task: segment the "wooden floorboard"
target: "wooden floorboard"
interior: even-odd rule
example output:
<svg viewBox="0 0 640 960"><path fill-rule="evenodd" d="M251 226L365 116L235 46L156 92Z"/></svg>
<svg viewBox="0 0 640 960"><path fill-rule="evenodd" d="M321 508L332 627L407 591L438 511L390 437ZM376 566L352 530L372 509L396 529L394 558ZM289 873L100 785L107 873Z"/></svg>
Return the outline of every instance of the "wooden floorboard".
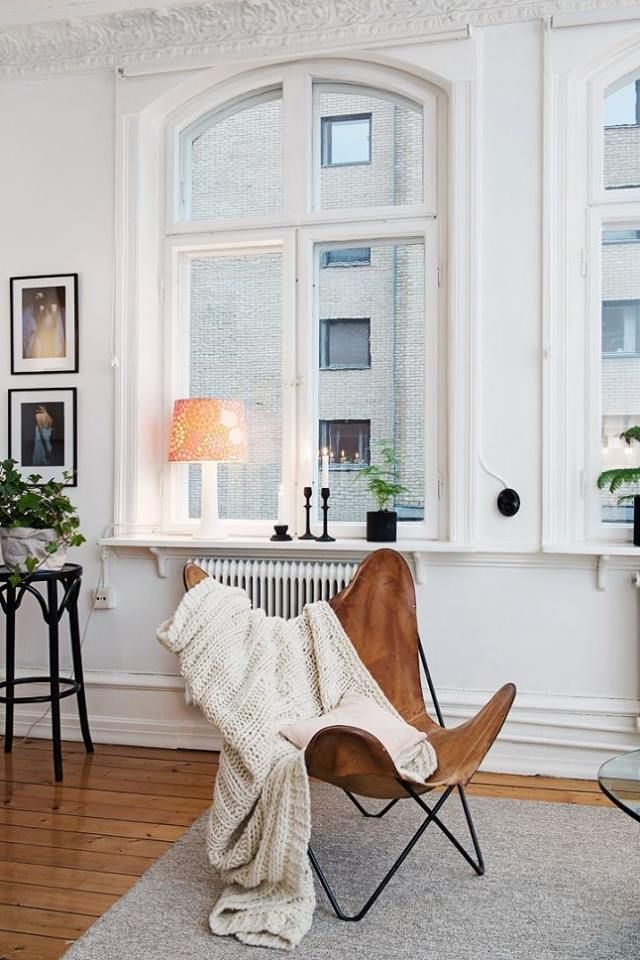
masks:
<svg viewBox="0 0 640 960"><path fill-rule="evenodd" d="M12 754L0 760L0 960L56 960L105 910L133 885L138 877L209 807L218 756L208 752L108 745L97 745L95 754L87 756L81 743L64 743L64 783L54 784L50 741L37 739L18 744ZM605 805L609 804L593 781L480 773L468 788L471 795L583 804Z"/></svg>

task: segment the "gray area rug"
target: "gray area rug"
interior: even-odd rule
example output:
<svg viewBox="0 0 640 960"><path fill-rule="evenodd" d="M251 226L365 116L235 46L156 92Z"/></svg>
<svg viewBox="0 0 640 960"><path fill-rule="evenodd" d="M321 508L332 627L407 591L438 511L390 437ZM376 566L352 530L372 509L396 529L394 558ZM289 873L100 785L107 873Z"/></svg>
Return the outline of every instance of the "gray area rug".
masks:
<svg viewBox="0 0 640 960"><path fill-rule="evenodd" d="M306 960L637 960L640 956L640 826L616 809L472 797L470 801L488 869L484 877L477 876L432 824L364 920L356 924L337 921L320 887L313 927L295 953ZM278 951L244 946L229 938L212 937L207 927L208 914L219 887L205 855L206 816L202 818L65 954L65 960L230 960L276 958ZM363 819L345 796L327 785L312 784L315 850L346 909L359 908L418 824L422 815L413 801L402 801L381 820ZM462 840L466 835L458 798L452 796L441 817Z"/></svg>

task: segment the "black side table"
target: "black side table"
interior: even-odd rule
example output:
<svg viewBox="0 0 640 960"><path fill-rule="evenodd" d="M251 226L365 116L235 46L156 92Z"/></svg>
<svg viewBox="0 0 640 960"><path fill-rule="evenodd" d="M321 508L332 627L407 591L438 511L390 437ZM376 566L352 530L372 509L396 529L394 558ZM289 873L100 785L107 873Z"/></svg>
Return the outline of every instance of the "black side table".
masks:
<svg viewBox="0 0 640 960"><path fill-rule="evenodd" d="M77 603L81 585L82 566L75 564L66 564L59 570L43 570L30 575L16 588L9 583L10 570L0 566L0 605L6 617L6 679L0 685L0 689L6 688L6 696L0 696L0 702L5 704L5 730L4 753L10 753L12 749L14 704L19 703L51 703L51 719L55 781L63 780L60 726L60 699L76 694L83 741L87 752L92 753L94 749L89 730L82 669L80 636ZM15 679L15 616L27 592L36 598L48 627L50 675ZM60 678L59 673L59 624L65 610L69 617L71 647L74 679ZM13 690L16 686L30 683L49 683L50 695L28 697L16 697ZM39 583L46 583L46 599L34 585ZM58 605L58 585L62 587L62 599ZM61 691L61 685L67 688Z"/></svg>

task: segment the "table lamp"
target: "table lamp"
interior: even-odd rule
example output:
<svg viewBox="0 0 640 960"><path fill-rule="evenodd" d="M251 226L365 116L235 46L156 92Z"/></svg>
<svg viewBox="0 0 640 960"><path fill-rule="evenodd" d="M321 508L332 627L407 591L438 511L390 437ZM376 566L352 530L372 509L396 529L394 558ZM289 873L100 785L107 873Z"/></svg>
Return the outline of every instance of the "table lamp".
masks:
<svg viewBox="0 0 640 960"><path fill-rule="evenodd" d="M218 512L217 463L245 462L247 458L247 443L244 404L240 401L215 398L190 398L175 400L170 433L168 458L170 462L198 462L202 464L201 509L200 525L194 536L200 539L221 539L229 535L220 524Z"/></svg>

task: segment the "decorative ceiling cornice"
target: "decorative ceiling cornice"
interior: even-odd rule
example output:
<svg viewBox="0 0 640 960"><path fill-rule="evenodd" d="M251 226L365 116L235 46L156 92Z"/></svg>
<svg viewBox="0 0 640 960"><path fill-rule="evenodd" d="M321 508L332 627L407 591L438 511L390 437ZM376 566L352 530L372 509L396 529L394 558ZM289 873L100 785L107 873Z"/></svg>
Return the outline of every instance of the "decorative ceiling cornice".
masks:
<svg viewBox="0 0 640 960"><path fill-rule="evenodd" d="M212 0L184 5L147 9L14 26L0 31L0 77L33 76L161 61L179 61L191 57L208 57L216 61L329 49L411 39L431 33L471 25L490 25L549 16L557 13L637 6L637 0Z"/></svg>

